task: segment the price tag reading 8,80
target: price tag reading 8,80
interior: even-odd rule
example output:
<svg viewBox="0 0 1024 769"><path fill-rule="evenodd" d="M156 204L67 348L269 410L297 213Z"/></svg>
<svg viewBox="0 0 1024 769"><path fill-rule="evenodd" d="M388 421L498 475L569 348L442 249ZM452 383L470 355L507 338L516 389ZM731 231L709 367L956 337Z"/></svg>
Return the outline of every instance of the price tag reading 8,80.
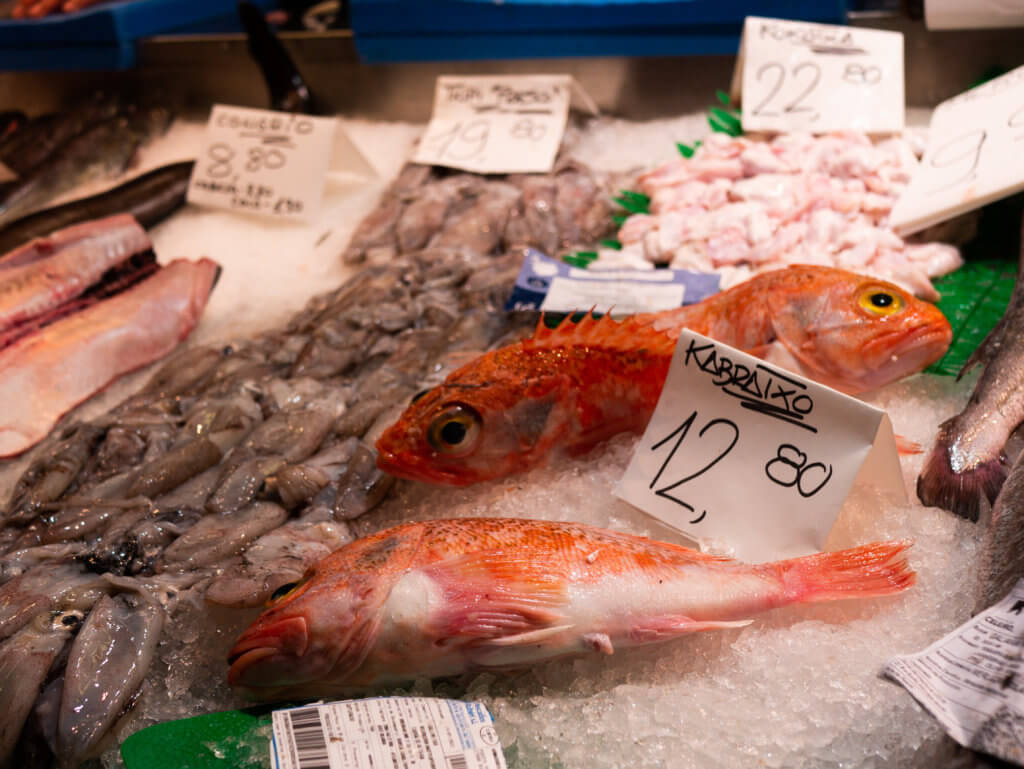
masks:
<svg viewBox="0 0 1024 769"><path fill-rule="evenodd" d="M337 125L336 119L219 105L212 108L204 143L196 162L187 195L188 202L277 218L308 219L316 215L321 202L327 173L331 163Z"/></svg>
<svg viewBox="0 0 1024 769"><path fill-rule="evenodd" d="M904 123L903 37L901 33L754 17L746 17L732 90L740 89L742 98L742 126L745 131L777 131L800 130L819 132L838 130L858 130L866 132L893 132L902 130Z"/></svg>
<svg viewBox="0 0 1024 769"><path fill-rule="evenodd" d="M481 173L545 172L551 170L566 124L571 97L572 79L566 75L520 75L514 76L442 76L437 79L433 115L414 156L414 162L441 165Z"/></svg>
<svg viewBox="0 0 1024 769"><path fill-rule="evenodd" d="M901 234L910 234L938 222L1024 189L1024 66L942 103L935 109L929 128L927 149L908 186L894 207L890 217L890 225Z"/></svg>
<svg viewBox="0 0 1024 769"><path fill-rule="evenodd" d="M862 402L690 331L680 336L661 398L615 494L695 539L727 544L742 561L759 562L803 555L820 550L856 478L893 492L901 501L906 499L892 428L885 413Z"/></svg>

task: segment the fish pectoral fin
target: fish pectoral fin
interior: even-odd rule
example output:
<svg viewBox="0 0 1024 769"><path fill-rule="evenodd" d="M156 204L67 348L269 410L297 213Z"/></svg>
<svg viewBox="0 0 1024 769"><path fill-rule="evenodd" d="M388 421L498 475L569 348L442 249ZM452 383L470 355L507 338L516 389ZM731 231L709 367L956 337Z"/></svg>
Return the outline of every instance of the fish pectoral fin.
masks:
<svg viewBox="0 0 1024 769"><path fill-rule="evenodd" d="M536 644L544 642L571 629L575 626L569 624L548 627L507 636L503 636L489 639L480 645L485 646L495 646L499 647Z"/></svg>
<svg viewBox="0 0 1024 769"><path fill-rule="evenodd" d="M699 621L683 616L668 616L638 621L630 631L630 638L637 643L648 643L665 640L682 635L709 630L718 630L744 627L752 623L752 619L733 621Z"/></svg>

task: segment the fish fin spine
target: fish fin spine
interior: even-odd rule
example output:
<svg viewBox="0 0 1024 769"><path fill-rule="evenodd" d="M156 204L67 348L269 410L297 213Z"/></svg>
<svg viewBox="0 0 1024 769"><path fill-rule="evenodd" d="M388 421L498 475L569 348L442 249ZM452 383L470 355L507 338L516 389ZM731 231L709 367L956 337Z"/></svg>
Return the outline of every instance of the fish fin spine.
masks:
<svg viewBox="0 0 1024 769"><path fill-rule="evenodd" d="M541 319L533 336L525 342L536 348L552 348L570 345L596 345L611 349L630 351L636 350L639 344L651 353L672 355L679 333L671 333L672 327L660 329L653 326L658 314L631 315L617 322L607 313L598 319L592 308L583 318L574 323L569 314L554 328L548 328Z"/></svg>
<svg viewBox="0 0 1024 769"><path fill-rule="evenodd" d="M777 571L782 581L784 592L782 603L814 602L880 596L904 591L916 582L916 574L907 563L906 552L912 543L908 541L874 542L873 543L840 551L819 553L766 565Z"/></svg>

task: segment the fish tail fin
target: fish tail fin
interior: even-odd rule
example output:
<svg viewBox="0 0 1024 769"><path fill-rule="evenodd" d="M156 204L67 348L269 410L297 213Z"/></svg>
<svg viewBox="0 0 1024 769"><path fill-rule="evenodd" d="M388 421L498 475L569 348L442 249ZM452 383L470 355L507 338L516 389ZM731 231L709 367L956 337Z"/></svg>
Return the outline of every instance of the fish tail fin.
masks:
<svg viewBox="0 0 1024 769"><path fill-rule="evenodd" d="M878 596L900 592L916 583L916 574L907 563L906 552L912 543L908 541L878 542L840 551L819 553L778 563L788 602L814 602Z"/></svg>
<svg viewBox="0 0 1024 769"><path fill-rule="evenodd" d="M1008 470L999 458L987 459L960 473L953 471L951 460L953 452L953 435L957 427L953 418L940 426L935 444L925 461L917 482L916 491L921 502L928 506L936 506L969 520L977 522L986 502L993 504L1005 480Z"/></svg>

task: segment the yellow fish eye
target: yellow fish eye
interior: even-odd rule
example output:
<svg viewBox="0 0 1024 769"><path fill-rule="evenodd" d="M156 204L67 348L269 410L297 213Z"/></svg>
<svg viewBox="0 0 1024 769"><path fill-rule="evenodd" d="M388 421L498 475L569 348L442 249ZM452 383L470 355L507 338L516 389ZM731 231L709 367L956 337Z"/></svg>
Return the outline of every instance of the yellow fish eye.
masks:
<svg viewBox="0 0 1024 769"><path fill-rule="evenodd" d="M906 306L902 296L890 289L878 286L873 286L863 290L860 294L858 301L859 306L870 314L881 317L888 316L899 312Z"/></svg>
<svg viewBox="0 0 1024 769"><path fill-rule="evenodd" d="M435 450L448 455L460 455L472 450L479 437L482 420L479 414L472 408L463 404L449 404L430 423L427 433L428 442Z"/></svg>

